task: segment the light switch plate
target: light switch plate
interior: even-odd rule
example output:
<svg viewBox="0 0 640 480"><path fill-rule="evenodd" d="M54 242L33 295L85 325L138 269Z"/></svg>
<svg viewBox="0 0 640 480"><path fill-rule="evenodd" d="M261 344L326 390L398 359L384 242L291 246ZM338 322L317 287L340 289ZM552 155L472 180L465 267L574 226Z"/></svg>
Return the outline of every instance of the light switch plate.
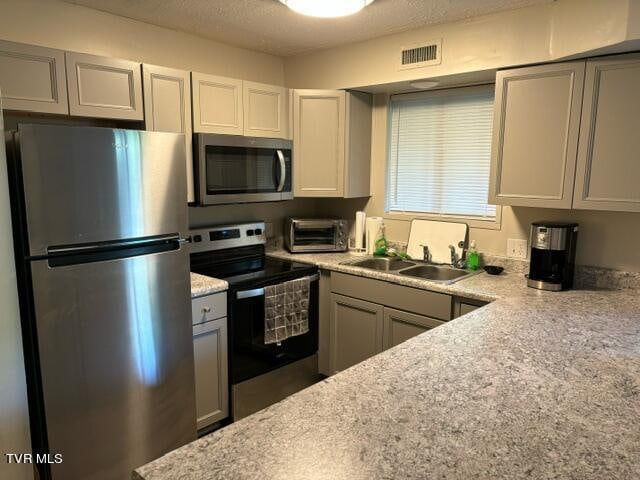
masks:
<svg viewBox="0 0 640 480"><path fill-rule="evenodd" d="M507 256L513 258L523 259L527 259L528 251L528 244L527 240L521 239L507 239Z"/></svg>

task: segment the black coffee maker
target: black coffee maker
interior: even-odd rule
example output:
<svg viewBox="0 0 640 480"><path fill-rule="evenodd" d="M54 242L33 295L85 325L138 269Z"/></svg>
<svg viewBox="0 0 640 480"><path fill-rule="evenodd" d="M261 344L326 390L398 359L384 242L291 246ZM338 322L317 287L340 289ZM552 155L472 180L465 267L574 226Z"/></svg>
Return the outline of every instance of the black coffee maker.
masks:
<svg viewBox="0 0 640 480"><path fill-rule="evenodd" d="M530 268L527 283L529 287L545 290L556 291L565 290L571 288L573 284L574 268L578 227L577 223L539 221L532 223L530 245L531 245Z"/></svg>

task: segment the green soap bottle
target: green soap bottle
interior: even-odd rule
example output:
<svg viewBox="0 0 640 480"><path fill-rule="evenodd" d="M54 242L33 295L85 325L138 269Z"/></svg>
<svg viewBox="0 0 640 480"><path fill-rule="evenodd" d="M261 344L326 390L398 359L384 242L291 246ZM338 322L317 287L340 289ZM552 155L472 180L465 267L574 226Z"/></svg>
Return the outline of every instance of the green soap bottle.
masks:
<svg viewBox="0 0 640 480"><path fill-rule="evenodd" d="M472 240L469 248L467 252L467 257L466 264L467 268L474 271L478 269L480 261L479 254L476 248L476 244L475 240Z"/></svg>
<svg viewBox="0 0 640 480"><path fill-rule="evenodd" d="M385 228L384 224L381 224L377 234L377 237L374 242L374 250L373 255L376 257L383 257L387 255L388 247L388 243L385 236Z"/></svg>

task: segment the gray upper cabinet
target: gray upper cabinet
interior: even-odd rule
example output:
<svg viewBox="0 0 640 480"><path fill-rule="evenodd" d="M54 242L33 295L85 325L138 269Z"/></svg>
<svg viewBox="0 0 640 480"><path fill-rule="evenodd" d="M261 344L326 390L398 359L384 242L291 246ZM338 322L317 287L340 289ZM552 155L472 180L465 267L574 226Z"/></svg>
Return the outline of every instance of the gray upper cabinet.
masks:
<svg viewBox="0 0 640 480"><path fill-rule="evenodd" d="M129 120L143 120L141 65L131 61L103 57L72 52L65 52L68 79L69 107L70 114L75 116Z"/></svg>
<svg viewBox="0 0 640 480"><path fill-rule="evenodd" d="M630 54L605 58L589 60L587 64L574 201L574 208L583 209L640 212L640 161L638 156L640 151L640 54Z"/></svg>
<svg viewBox="0 0 640 480"><path fill-rule="evenodd" d="M283 87L247 81L243 81L244 136L276 138L289 138L289 90Z"/></svg>
<svg viewBox="0 0 640 480"><path fill-rule="evenodd" d="M2 105L5 110L11 110L55 114L69 114L68 106L66 76L63 51L41 47L4 41L0 41L0 89L2 93Z"/></svg>
<svg viewBox="0 0 640 480"><path fill-rule="evenodd" d="M436 327L446 322L386 307L384 309L384 325L383 348L387 349L397 345L428 330Z"/></svg>
<svg viewBox="0 0 640 480"><path fill-rule="evenodd" d="M192 145L191 107L191 94L190 73L186 71L144 64L143 69L144 103L146 130L181 133L185 135L188 203L195 201L194 188Z"/></svg>
<svg viewBox="0 0 640 480"><path fill-rule="evenodd" d="M331 321L330 325L331 337L331 371L337 372L348 368L382 351L383 327L383 306L370 302L332 293L331 298Z"/></svg>
<svg viewBox="0 0 640 480"><path fill-rule="evenodd" d="M295 165L294 174L294 197L341 197L348 198L370 196L371 131L372 111L371 96L363 93L334 90L295 90L293 96L293 132Z"/></svg>
<svg viewBox="0 0 640 480"><path fill-rule="evenodd" d="M555 208L571 208L572 203L585 67L584 60L497 72L489 201L495 204Z"/></svg>
<svg viewBox="0 0 640 480"><path fill-rule="evenodd" d="M193 128L195 132L240 135L244 135L243 85L242 80L193 72L192 77L193 111Z"/></svg>

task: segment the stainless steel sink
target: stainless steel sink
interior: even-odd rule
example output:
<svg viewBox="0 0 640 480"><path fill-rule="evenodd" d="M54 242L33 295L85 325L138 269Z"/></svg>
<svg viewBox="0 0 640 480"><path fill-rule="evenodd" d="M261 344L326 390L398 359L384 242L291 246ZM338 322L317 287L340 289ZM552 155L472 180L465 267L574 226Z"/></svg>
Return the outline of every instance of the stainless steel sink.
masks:
<svg viewBox="0 0 640 480"><path fill-rule="evenodd" d="M376 258L370 258L353 263L349 265L365 268L381 271L396 271L416 265L414 262L405 261L399 258L378 257Z"/></svg>
<svg viewBox="0 0 640 480"><path fill-rule="evenodd" d="M405 269L398 273L402 275L422 278L428 280L443 282L452 282L474 274L476 272L471 272L464 270L445 266L425 265L421 265Z"/></svg>
<svg viewBox="0 0 640 480"><path fill-rule="evenodd" d="M470 276L480 272L478 271L469 271L444 265L438 265L428 264L417 261L409 261L403 260L397 257L377 257L373 258L369 258L352 263L350 262L345 262L346 265L388 272L394 274L414 277L435 282L451 284Z"/></svg>

